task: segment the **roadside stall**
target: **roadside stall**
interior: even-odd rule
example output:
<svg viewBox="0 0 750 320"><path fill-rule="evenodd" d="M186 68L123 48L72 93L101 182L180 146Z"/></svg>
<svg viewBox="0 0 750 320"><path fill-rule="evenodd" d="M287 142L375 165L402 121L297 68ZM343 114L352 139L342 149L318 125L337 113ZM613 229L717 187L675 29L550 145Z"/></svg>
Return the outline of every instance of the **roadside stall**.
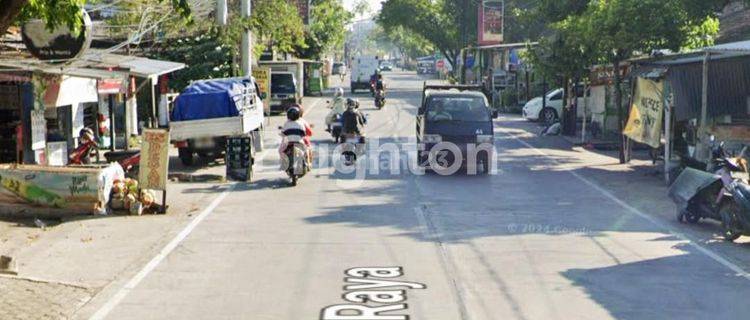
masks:
<svg viewBox="0 0 750 320"><path fill-rule="evenodd" d="M670 55L634 61L638 66L640 75L650 74L655 75L655 80L663 80L663 119L662 124L665 166L665 178L668 182L680 167L692 167L704 170L711 159L710 148L715 143L724 142L727 150L736 153L745 145L750 143L750 41L746 41L705 48L691 53ZM631 114L631 118L638 115Z"/></svg>
<svg viewBox="0 0 750 320"><path fill-rule="evenodd" d="M304 92L306 96L311 96L315 95L322 96L324 87L323 88L324 67L324 63L317 61L312 61L304 60L304 77L305 88Z"/></svg>

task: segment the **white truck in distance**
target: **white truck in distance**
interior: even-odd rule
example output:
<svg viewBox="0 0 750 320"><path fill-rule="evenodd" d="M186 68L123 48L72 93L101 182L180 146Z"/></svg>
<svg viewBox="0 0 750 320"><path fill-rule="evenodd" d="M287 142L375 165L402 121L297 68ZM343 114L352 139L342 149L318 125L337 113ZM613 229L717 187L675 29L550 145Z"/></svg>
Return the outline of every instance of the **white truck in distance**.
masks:
<svg viewBox="0 0 750 320"><path fill-rule="evenodd" d="M351 70L351 92L354 93L358 89L370 90L370 77L379 69L379 59L375 56L360 56L352 59Z"/></svg>

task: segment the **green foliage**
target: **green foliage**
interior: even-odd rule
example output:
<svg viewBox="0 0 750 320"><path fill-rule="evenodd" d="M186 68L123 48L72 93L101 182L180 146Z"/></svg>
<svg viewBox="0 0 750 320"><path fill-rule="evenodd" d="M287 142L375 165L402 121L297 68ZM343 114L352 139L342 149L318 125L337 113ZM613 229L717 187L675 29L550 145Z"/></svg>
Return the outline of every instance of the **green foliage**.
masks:
<svg viewBox="0 0 750 320"><path fill-rule="evenodd" d="M298 48L297 52L300 57L318 60L325 53L331 50L342 49L346 35L346 26L353 20L353 14L349 12L343 7L339 1L333 0L318 0L313 2L313 6L311 10L311 22L308 30L305 34L305 45Z"/></svg>
<svg viewBox="0 0 750 320"><path fill-rule="evenodd" d="M242 21L239 26L241 28L235 28L235 33L239 33L244 26L249 26L252 30L259 44L263 44L267 48L271 48L277 51L286 53L293 52L297 49L306 47L305 40L305 32L303 23L295 6L284 0L254 0L252 15L249 21Z"/></svg>
<svg viewBox="0 0 750 320"><path fill-rule="evenodd" d="M237 49L226 43L217 30L213 29L202 35L194 37L185 37L171 40L168 44L164 44L149 54L150 58L182 62L188 65L188 68L175 72L169 86L177 91L181 90L193 80L231 77L237 75L235 70L239 70L239 66L233 64L234 58L237 54Z"/></svg>
<svg viewBox="0 0 750 320"><path fill-rule="evenodd" d="M376 20L381 27L389 34L396 28L400 27L407 32L412 33L428 41L444 54L451 64L455 65L455 58L460 50L476 38L476 14L477 10L476 1L426 0L388 0L383 2L381 11Z"/></svg>
<svg viewBox="0 0 750 320"><path fill-rule="evenodd" d="M376 28L371 36L372 39L377 43L378 47L387 47L392 46L398 49L402 55L414 58L425 56L434 53L435 49L431 42L419 35L409 32L399 25L387 32L381 27Z"/></svg>
<svg viewBox="0 0 750 320"><path fill-rule="evenodd" d="M66 25L75 30L80 29L82 10L86 3L94 3L99 2L96 0L28 0L27 4L23 7L19 17L19 23L29 19L41 19L45 21L50 29L58 25ZM191 10L187 0L155 0L160 3L168 1L174 10L188 22L191 18Z"/></svg>

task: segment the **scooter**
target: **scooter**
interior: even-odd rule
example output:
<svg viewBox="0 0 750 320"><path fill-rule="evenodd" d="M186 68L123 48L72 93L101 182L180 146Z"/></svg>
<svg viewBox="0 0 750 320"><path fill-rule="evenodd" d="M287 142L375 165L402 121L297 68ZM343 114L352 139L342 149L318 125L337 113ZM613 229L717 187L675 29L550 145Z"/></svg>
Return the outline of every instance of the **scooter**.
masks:
<svg viewBox="0 0 750 320"><path fill-rule="evenodd" d="M289 142L287 147L284 153L285 157L282 161L282 166L289 177L292 186L296 186L299 178L303 177L309 170L307 159L307 154L305 145L303 143L293 142Z"/></svg>
<svg viewBox="0 0 750 320"><path fill-rule="evenodd" d="M354 134L345 134L343 137L342 153L343 163L346 166L351 166L355 164L357 160L358 156L364 153L365 143L365 138L361 136Z"/></svg>
<svg viewBox="0 0 750 320"><path fill-rule="evenodd" d="M384 90L378 90L375 96L375 105L377 109L382 109L385 105L385 95Z"/></svg>
<svg viewBox="0 0 750 320"><path fill-rule="evenodd" d="M732 172L742 171L737 158L727 157L722 144L712 149L713 161L708 165L709 172L702 171L688 167L680 174L670 188L669 195L678 206L677 213L677 220L683 222L696 223L703 219L712 219L723 223L731 216L731 212L736 205L734 195L738 181L732 176Z"/></svg>

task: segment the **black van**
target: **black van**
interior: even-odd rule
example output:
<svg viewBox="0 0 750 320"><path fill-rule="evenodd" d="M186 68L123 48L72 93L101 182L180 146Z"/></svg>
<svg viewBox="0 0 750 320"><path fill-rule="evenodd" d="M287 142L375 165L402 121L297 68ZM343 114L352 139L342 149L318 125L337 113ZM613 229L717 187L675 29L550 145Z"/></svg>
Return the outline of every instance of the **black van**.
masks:
<svg viewBox="0 0 750 320"><path fill-rule="evenodd" d="M460 160L462 168L475 165L482 168L482 172L486 174L490 172L494 151L494 132L493 119L499 115L490 108L486 97L482 92L482 86L460 85L425 85L423 91L423 99L417 115L417 143L419 147L419 164L425 166L436 163L444 168L453 166Z"/></svg>

